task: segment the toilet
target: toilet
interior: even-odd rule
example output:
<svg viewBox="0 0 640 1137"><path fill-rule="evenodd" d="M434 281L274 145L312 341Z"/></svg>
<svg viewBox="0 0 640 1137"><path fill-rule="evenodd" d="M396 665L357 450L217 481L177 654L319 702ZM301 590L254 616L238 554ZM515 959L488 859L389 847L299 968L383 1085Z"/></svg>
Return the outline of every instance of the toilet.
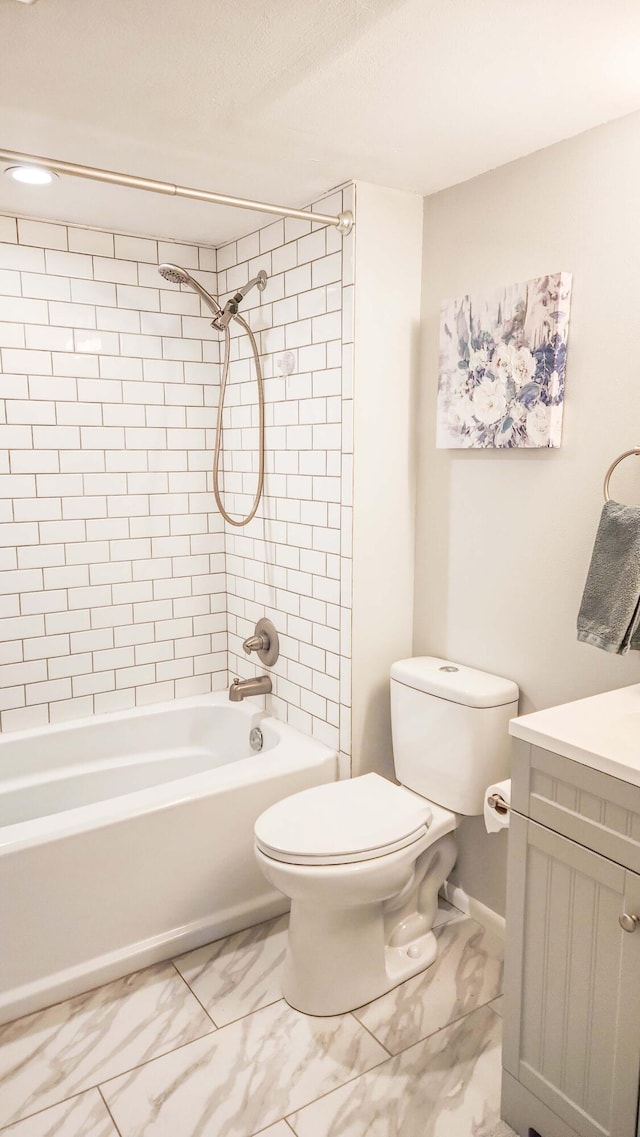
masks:
<svg viewBox="0 0 640 1137"><path fill-rule="evenodd" d="M482 814L485 787L509 775L508 720L517 713L518 687L514 682L434 657L418 657L393 663L390 678L393 755L398 785L374 773L315 787L293 795L269 807L255 823L255 853L266 878L291 901L289 935L283 974L283 994L292 1007L314 1016L337 1015L367 1003L429 966L436 958L437 944L432 930L439 890L454 865L457 854L455 832L461 817Z"/></svg>

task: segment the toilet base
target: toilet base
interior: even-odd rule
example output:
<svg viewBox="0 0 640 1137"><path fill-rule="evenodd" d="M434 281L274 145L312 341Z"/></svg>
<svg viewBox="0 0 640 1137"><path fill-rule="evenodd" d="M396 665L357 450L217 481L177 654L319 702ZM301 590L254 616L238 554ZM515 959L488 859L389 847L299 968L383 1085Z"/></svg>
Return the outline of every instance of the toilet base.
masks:
<svg viewBox="0 0 640 1137"><path fill-rule="evenodd" d="M386 983L385 956L381 921L373 905L353 909L321 910L294 900L291 908L287 950L283 971L282 986L284 998L295 1009L314 1016L330 1016L343 1013L370 1000Z"/></svg>
<svg viewBox="0 0 640 1137"><path fill-rule="evenodd" d="M283 972L282 987L284 998L295 1009L312 1016L323 1017L345 1013L370 1002L429 967L437 957L437 941L432 929L438 891L455 863L456 849L454 837L449 833L427 848L408 871L404 886L388 900L339 908L294 898L292 902L287 952Z"/></svg>
<svg viewBox="0 0 640 1137"><path fill-rule="evenodd" d="M398 948L388 947L384 949L385 968L384 975L361 975L356 984L350 976L347 992L343 994L338 985L330 994L325 990L313 992L309 990L308 980L301 986L292 968L285 967L282 985L283 996L289 1005L300 1012L317 1017L335 1016L357 1008L386 993L427 968L435 961L437 954L437 941L433 932L429 932L411 945L417 952L412 958L407 947Z"/></svg>
<svg viewBox="0 0 640 1137"><path fill-rule="evenodd" d="M386 970L389 980L389 990L429 967L435 961L437 954L437 941L433 932L429 931L407 947L385 947Z"/></svg>

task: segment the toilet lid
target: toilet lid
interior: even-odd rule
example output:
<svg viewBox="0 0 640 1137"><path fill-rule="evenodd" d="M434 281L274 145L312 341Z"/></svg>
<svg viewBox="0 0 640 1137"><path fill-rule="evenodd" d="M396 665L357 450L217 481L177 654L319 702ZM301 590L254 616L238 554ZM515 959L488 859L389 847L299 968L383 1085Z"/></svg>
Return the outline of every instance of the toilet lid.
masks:
<svg viewBox="0 0 640 1137"><path fill-rule="evenodd" d="M370 859L402 848L421 837L431 821L431 811L426 800L373 773L348 780L317 786L293 795L271 806L258 819L255 826L256 844L261 851L273 859L296 864L332 864Z"/></svg>

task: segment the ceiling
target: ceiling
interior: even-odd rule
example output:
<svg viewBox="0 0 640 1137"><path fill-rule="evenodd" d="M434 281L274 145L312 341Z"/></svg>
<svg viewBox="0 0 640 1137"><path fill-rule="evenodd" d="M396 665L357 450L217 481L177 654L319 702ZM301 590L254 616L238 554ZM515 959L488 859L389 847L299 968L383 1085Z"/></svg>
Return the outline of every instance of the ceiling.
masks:
<svg viewBox="0 0 640 1137"><path fill-rule="evenodd" d="M0 0L0 146L206 189L299 207L343 180L357 178L429 194L640 107L640 4L635 0L363 0L95 0L39 0L34 5ZM64 177L47 190L20 186L0 176L0 210L218 245L260 224L255 214Z"/></svg>

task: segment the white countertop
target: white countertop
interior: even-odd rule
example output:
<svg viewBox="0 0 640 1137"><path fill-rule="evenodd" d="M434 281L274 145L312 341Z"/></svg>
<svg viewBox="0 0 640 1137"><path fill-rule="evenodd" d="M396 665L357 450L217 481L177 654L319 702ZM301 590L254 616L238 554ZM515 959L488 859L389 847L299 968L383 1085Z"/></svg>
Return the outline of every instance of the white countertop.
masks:
<svg viewBox="0 0 640 1137"><path fill-rule="evenodd" d="M559 754L622 780L640 786L640 683L630 686L525 715L511 720L509 730L513 736Z"/></svg>

